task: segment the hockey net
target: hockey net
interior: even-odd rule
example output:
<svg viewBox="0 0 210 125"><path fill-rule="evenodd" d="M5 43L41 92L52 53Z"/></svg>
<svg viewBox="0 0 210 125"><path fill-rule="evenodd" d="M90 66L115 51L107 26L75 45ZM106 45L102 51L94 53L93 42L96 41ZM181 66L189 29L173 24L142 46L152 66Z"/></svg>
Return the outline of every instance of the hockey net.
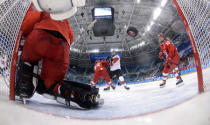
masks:
<svg viewBox="0 0 210 125"><path fill-rule="evenodd" d="M210 81L208 81L208 73L210 65L210 18L209 20L210 14L210 4L209 0L173 0L174 3L178 11L185 26L187 32L190 39L195 59L197 70L198 76L199 88L200 92L207 90L209 90L210 86ZM202 72L198 71L202 69Z"/></svg>
<svg viewBox="0 0 210 125"><path fill-rule="evenodd" d="M28 9L30 5L31 1L29 0L4 0L0 2L0 58L5 63L0 64L0 95L7 95L7 96L11 95L9 99L14 99L14 85L14 72L15 68L18 45L20 38L20 34L21 34L20 30L21 24ZM210 86L210 82L206 80L208 74L205 71L206 68L210 66L210 39L209 34L210 30L209 26L210 22L209 17L210 17L209 8L209 4L208 0L173 0L174 3L181 17L186 28L191 41L196 62L197 70L203 71L203 73L198 71L199 81L199 90L202 91L202 88L206 88Z"/></svg>

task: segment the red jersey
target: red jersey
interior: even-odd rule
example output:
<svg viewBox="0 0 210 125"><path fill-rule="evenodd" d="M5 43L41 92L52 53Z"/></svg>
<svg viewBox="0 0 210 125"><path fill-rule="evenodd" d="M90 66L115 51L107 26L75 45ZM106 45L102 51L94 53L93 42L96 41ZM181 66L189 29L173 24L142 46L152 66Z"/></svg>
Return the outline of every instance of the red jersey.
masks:
<svg viewBox="0 0 210 125"><path fill-rule="evenodd" d="M63 37L65 38L69 45L71 45L73 41L73 33L67 20L58 21L56 20L51 19L50 14L46 12L39 12L36 10L32 10L33 5L31 5L26 15L22 24L21 29L23 36L27 36L33 29L44 29L48 30L57 31L62 34Z"/></svg>
<svg viewBox="0 0 210 125"><path fill-rule="evenodd" d="M160 47L166 58L171 57L169 58L173 58L173 57L178 55L178 53L177 49L172 42L171 42L167 40L164 41L164 42L160 44Z"/></svg>
<svg viewBox="0 0 210 125"><path fill-rule="evenodd" d="M107 70L108 64L109 64L108 61L98 61L95 63L94 70L96 72L98 72L102 70Z"/></svg>

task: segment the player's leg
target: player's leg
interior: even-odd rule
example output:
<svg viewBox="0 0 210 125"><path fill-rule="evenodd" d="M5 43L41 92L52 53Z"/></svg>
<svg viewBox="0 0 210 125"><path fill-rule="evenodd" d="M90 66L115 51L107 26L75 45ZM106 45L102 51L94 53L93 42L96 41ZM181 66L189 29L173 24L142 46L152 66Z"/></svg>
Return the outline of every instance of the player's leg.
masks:
<svg viewBox="0 0 210 125"><path fill-rule="evenodd" d="M162 80L163 80L161 84L160 83L160 87L164 87L166 83L166 79L167 80L170 68L170 65L169 64L165 64L164 67L162 75Z"/></svg>
<svg viewBox="0 0 210 125"><path fill-rule="evenodd" d="M181 77L179 69L177 65L176 64L172 64L173 69L173 73L174 73L177 80L176 83L176 85L181 85L179 84L183 83L183 81Z"/></svg>
<svg viewBox="0 0 210 125"><path fill-rule="evenodd" d="M110 77L110 81L114 76L115 74L113 73L115 72L108 69L108 72L107 72ZM106 92L106 90L110 90L110 86L106 87L104 89Z"/></svg>
<svg viewBox="0 0 210 125"><path fill-rule="evenodd" d="M111 86L113 90L115 90L115 86L112 84L109 74L108 75L107 71L103 70L103 76L102 76L105 80L109 86L110 87L108 87L103 90L110 90L110 88Z"/></svg>
<svg viewBox="0 0 210 125"><path fill-rule="evenodd" d="M16 72L16 86L15 84L16 95L21 96L19 97L29 98L33 95L35 87L32 80L33 78L34 67L41 58L41 56L36 53L34 49L34 47L37 43L37 41L40 41L40 35L41 37L40 31L36 30L33 30L28 36L25 41L24 44L23 51L21 45L20 50L21 52L22 50L22 54L19 60Z"/></svg>
<svg viewBox="0 0 210 125"><path fill-rule="evenodd" d="M116 70L116 72L117 76L122 84L123 87L128 90L131 88L127 86L122 73L120 69Z"/></svg>
<svg viewBox="0 0 210 125"><path fill-rule="evenodd" d="M90 81L90 85L94 86L96 84L100 77L99 76L99 72L95 72L95 73L91 82Z"/></svg>
<svg viewBox="0 0 210 125"><path fill-rule="evenodd" d="M24 44L22 55L20 62L20 71L18 68L18 78L16 86L17 93L21 95L25 94L29 95L25 97L31 97L34 90L30 89L31 88L35 88L35 86L33 86L32 79L34 75L33 70L35 62L36 64L39 60L43 59L42 75L41 76L42 79L45 80L45 83L53 83L64 78L69 63L68 56L64 59L63 55L68 55L69 51L69 47L67 43L63 40L52 35L42 30L33 30L28 36L25 41ZM55 75L59 74L58 76L54 76L51 74L55 74ZM49 66L50 67L54 67L54 68L45 68ZM58 65L61 64L58 62L63 62L62 65ZM64 68L61 67L65 67L66 70L63 70ZM55 68L57 68L58 69L54 71ZM59 70L60 67L62 70ZM48 63L51 62L53 63ZM54 72L57 71L59 72Z"/></svg>
<svg viewBox="0 0 210 125"><path fill-rule="evenodd" d="M55 96L57 101L64 104L68 105L77 104L77 106L79 106L83 108L89 108L97 106L98 104L96 97L98 94L98 89L87 84L78 83L71 81L61 81L63 80L68 68L69 64L69 47L66 41L61 44L52 44L48 46L50 47L48 51L52 55L45 55L46 59L43 59L43 65L41 75L42 80L43 78L44 84L49 94L53 95ZM56 48L56 53L55 51Z"/></svg>

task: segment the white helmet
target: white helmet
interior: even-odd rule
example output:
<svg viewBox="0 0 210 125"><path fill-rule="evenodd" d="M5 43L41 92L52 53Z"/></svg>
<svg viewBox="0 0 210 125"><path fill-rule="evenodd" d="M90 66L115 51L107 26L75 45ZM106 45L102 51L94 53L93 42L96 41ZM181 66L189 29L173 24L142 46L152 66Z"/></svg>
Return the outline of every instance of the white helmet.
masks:
<svg viewBox="0 0 210 125"><path fill-rule="evenodd" d="M85 4L86 0L32 0L34 5L38 11L45 11L49 13L50 13L51 18L55 20L60 20L67 19L74 15L77 11L77 7L81 7L86 5Z"/></svg>

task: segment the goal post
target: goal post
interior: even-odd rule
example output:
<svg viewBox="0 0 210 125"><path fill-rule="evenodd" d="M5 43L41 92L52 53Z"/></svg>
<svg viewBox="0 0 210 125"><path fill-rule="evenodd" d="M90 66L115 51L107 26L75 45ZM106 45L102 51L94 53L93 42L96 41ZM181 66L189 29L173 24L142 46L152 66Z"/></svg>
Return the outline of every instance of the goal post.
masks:
<svg viewBox="0 0 210 125"><path fill-rule="evenodd" d="M15 100L15 76L17 61L18 57L18 53L21 41L22 34L21 31L20 31L17 37L17 38L14 49L12 58L11 63L10 78L10 86L9 90L10 88L9 94L10 100Z"/></svg>
<svg viewBox="0 0 210 125"><path fill-rule="evenodd" d="M174 5L175 5L180 16L185 27L187 33L190 40L191 46L192 46L192 50L194 55L195 62L197 71L198 82L198 86L199 92L202 92L200 93L204 92L203 84L203 80L202 71L200 59L197 49L196 44L191 31L187 20L182 11L177 1L179 0L173 0Z"/></svg>
<svg viewBox="0 0 210 125"><path fill-rule="evenodd" d="M200 93L204 92L206 87L210 86L209 81L205 80L203 76L207 74L206 72L204 75L203 70L206 68L210 66L210 34L209 36L210 30L210 19L209 21L210 13L209 3L208 0L172 0L177 9L177 11L179 14L182 20L190 40L194 56L197 71L198 83L198 88Z"/></svg>

